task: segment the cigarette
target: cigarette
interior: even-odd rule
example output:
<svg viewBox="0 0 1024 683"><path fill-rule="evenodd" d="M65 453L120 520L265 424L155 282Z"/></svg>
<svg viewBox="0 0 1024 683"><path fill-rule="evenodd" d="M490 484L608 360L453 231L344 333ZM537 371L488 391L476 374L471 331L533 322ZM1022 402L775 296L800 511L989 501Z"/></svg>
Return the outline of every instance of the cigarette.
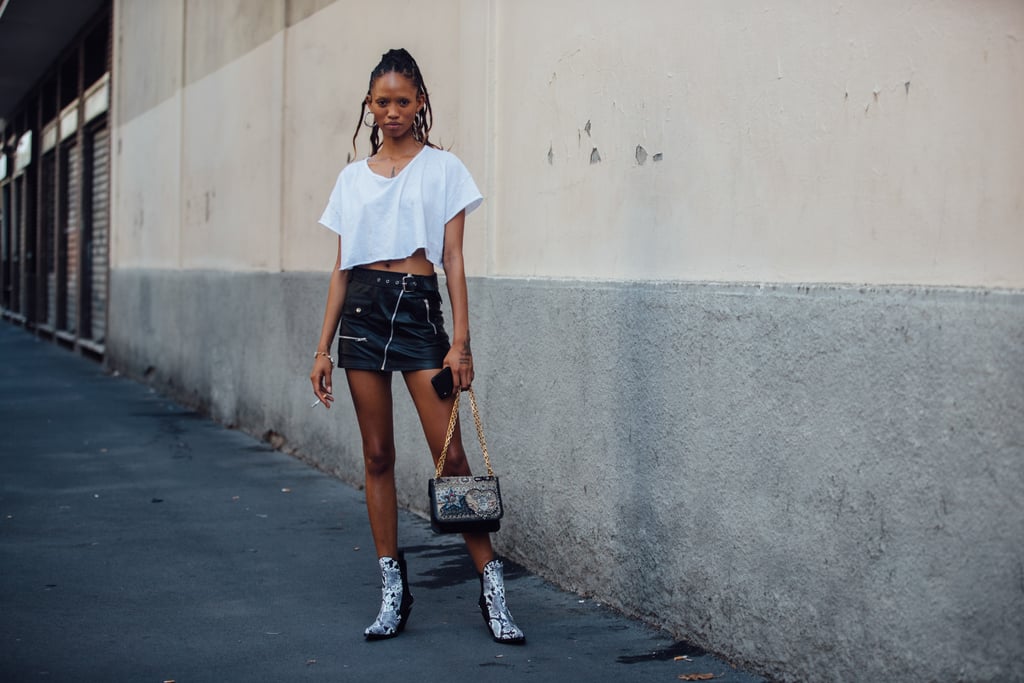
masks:
<svg viewBox="0 0 1024 683"><path fill-rule="evenodd" d="M318 398L315 402L310 405L311 408L313 408L320 404L321 404L321 400Z"/></svg>

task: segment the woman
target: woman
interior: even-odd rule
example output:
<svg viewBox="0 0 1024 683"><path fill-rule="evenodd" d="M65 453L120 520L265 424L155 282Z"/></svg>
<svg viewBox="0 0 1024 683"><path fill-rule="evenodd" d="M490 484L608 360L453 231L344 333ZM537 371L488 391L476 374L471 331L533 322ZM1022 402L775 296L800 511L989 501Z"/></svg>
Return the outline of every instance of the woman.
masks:
<svg viewBox="0 0 1024 683"><path fill-rule="evenodd" d="M340 322L338 367L344 367L362 438L368 513L382 577L382 603L376 620L363 632L367 639L393 638L406 626L413 600L409 590L404 556L398 550L391 372L400 371L417 410L431 453L436 460L442 448L454 397L441 399L430 381L442 368L451 368L455 390L466 390L475 378L468 320L467 290L462 249L465 216L483 201L470 174L456 156L429 143L433 112L418 64L406 50L388 51L371 74L353 143L354 147L362 125L369 126L372 156L343 168L319 222L339 234L338 256L331 276L321 334L310 378L317 398L328 409L333 401L331 342ZM522 643L526 639L506 608L502 564L495 556L487 533L466 533L463 537L481 579L480 607L493 639L502 643ZM447 455L445 476L468 475L470 471L457 428ZM435 265L443 266L452 312L452 342L444 330Z"/></svg>

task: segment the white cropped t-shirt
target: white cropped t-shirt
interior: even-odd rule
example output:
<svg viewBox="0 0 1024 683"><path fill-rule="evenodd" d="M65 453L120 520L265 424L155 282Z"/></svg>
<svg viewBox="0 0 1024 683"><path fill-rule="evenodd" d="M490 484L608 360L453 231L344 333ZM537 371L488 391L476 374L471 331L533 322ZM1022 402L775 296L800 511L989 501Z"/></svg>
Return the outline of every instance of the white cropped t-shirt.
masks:
<svg viewBox="0 0 1024 683"><path fill-rule="evenodd" d="M425 146L395 177L385 177L372 172L365 159L350 164L341 171L319 222L341 236L341 269L346 270L355 266L386 260L403 259L423 247L429 261L439 266L442 262L445 224L464 209L468 214L480 205L483 199L470 173L459 159L450 152Z"/></svg>

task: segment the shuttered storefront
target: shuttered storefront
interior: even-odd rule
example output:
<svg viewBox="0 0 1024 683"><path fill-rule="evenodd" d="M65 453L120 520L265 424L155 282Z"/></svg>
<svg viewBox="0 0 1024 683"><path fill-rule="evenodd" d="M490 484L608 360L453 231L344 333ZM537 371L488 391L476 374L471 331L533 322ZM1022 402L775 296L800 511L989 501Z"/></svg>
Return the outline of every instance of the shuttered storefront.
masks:
<svg viewBox="0 0 1024 683"><path fill-rule="evenodd" d="M40 285L43 290L40 297L41 303L40 319L51 332L56 328L57 318L56 232L57 228L56 213L56 153L51 151L44 155L42 162L42 176L40 189L42 202L42 228L40 233L39 256L43 265L43 279Z"/></svg>
<svg viewBox="0 0 1024 683"><path fill-rule="evenodd" d="M80 261L79 246L79 229L81 198L81 157L78 145L72 141L64 144L61 150L61 204L63 219L60 223L59 235L62 241L58 246L59 266L63 275L64 285L59 296L58 329L72 335L76 335L79 309L78 288L78 270Z"/></svg>
<svg viewBox="0 0 1024 683"><path fill-rule="evenodd" d="M13 234L12 217L12 189L11 184L8 180L0 188L0 303L5 311L11 308L11 259Z"/></svg>
<svg viewBox="0 0 1024 683"><path fill-rule="evenodd" d="M105 337L106 325L109 240L109 172L110 160L109 129L105 123L101 126L94 128L88 132L89 143L90 187L86 188L89 193L89 215L85 217L86 231L85 266L83 274L83 324L82 337L101 345Z"/></svg>
<svg viewBox="0 0 1024 683"><path fill-rule="evenodd" d="M14 112L0 112L0 139L4 143L0 158L0 315L61 343L96 356L103 356L107 329L110 226L110 184L111 4L106 1L47 69Z"/></svg>
<svg viewBox="0 0 1024 683"><path fill-rule="evenodd" d="M22 237L24 226L22 207L24 203L24 174L15 177L11 186L10 209L9 219L10 227L8 238L8 250L6 262L8 278L6 295L7 305L16 319L23 318L24 306L21 295L22 265Z"/></svg>

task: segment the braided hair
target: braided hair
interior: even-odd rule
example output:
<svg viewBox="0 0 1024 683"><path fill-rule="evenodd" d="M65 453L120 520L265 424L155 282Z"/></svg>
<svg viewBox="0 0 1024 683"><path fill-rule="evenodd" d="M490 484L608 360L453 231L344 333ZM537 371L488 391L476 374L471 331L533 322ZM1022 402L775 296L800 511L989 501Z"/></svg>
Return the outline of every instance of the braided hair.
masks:
<svg viewBox="0 0 1024 683"><path fill-rule="evenodd" d="M381 62L371 71L367 93L369 97L376 80L387 73L396 73L408 78L417 89L417 94L423 96L424 104L417 112L414 117L412 128L414 138L426 146L435 147L429 140L429 132L432 126L432 110L428 92L421 72L415 60L407 50L401 48L390 50L382 55ZM379 128L375 121L370 132L371 156L379 151L381 145ZM353 159L356 154L356 143L367 109L367 102L365 97L362 103L360 115L353 138Z"/></svg>

